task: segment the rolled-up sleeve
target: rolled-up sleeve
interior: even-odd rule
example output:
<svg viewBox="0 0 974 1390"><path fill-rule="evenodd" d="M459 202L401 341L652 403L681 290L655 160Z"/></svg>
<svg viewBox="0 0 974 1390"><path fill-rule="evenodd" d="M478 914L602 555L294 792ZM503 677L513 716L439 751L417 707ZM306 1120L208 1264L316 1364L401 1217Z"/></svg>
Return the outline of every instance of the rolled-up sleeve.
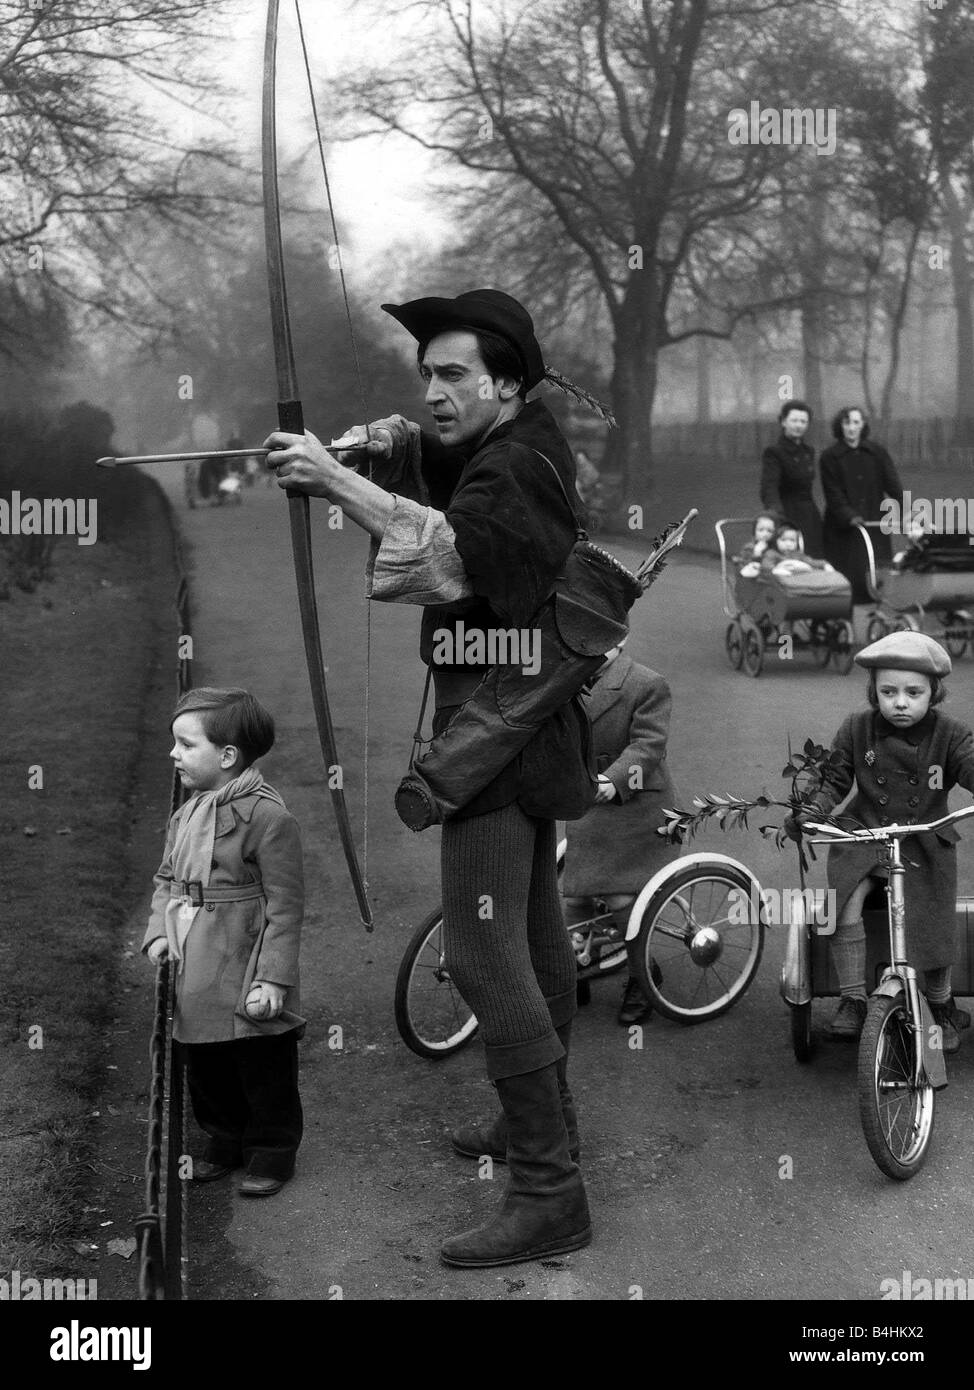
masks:
<svg viewBox="0 0 974 1390"><path fill-rule="evenodd" d="M394 494L395 507L380 541L373 541L367 566L367 596L379 601L421 604L444 604L471 596L475 590L455 546L455 533L444 513Z"/></svg>

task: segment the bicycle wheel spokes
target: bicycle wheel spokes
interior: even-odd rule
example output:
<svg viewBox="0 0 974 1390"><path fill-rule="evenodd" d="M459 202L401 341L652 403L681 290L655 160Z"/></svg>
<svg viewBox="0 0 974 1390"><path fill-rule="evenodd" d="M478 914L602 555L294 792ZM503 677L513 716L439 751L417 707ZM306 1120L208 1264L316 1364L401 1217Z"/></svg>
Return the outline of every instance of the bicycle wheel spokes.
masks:
<svg viewBox="0 0 974 1390"><path fill-rule="evenodd" d="M412 1050L425 1057L442 1057L454 1051L470 1038L477 1029L477 1019L453 983L444 957L442 918L438 913L417 930L404 957L397 980L395 1006L397 1024L402 1038Z"/></svg>
<svg viewBox="0 0 974 1390"><path fill-rule="evenodd" d="M763 927L751 904L750 883L732 866L715 865L711 868L688 866L674 874L668 893L665 884L647 905L640 929L640 952L648 972L654 962L660 978L650 993L663 1014L687 1023L719 1015L737 999L754 977L763 947Z"/></svg>
<svg viewBox="0 0 974 1390"><path fill-rule="evenodd" d="M918 1083L915 1076L916 1040L903 999L880 996L871 1007L860 1043L859 1066L859 1091L860 1111L865 1137L873 1158L884 1173L897 1180L909 1179L919 1168L925 1159L934 1124L935 1092L924 1076Z"/></svg>

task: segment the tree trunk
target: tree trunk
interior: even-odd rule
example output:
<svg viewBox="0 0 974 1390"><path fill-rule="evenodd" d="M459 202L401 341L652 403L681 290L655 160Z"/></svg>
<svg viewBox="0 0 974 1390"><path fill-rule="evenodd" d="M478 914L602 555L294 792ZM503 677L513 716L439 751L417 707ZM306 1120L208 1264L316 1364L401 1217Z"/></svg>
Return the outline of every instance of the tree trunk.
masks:
<svg viewBox="0 0 974 1390"><path fill-rule="evenodd" d="M632 323L617 327L614 345L615 362L612 381L612 402L619 429L609 432L606 468L618 474L624 505L637 493L643 495L649 492L653 481L652 458L652 412L658 377L658 348L655 333L646 332L646 324Z"/></svg>
<svg viewBox="0 0 974 1390"><path fill-rule="evenodd" d="M697 420L699 424L710 424L712 417L712 404L710 358L711 343L706 337L701 336L696 339L696 374Z"/></svg>
<svg viewBox="0 0 974 1390"><path fill-rule="evenodd" d="M803 359L803 388L796 394L808 404L815 420L821 420L824 412L824 394L822 364L823 353L821 307L817 298L813 298L803 304L801 311L801 328Z"/></svg>
<svg viewBox="0 0 974 1390"><path fill-rule="evenodd" d="M824 307L820 296L822 267L825 263L824 238L824 218L826 199L816 191L810 200L809 213L807 225L810 243L802 262L802 282L803 300L800 314L802 343L804 383L794 394L809 404L813 419L820 420L823 414L825 398L822 365L824 357Z"/></svg>
<svg viewBox="0 0 974 1390"><path fill-rule="evenodd" d="M965 210L947 175L940 181L951 239L950 258L956 317L956 384L955 407L955 444L968 444L974 442L974 301L974 279L966 244L967 218L971 205L970 199Z"/></svg>

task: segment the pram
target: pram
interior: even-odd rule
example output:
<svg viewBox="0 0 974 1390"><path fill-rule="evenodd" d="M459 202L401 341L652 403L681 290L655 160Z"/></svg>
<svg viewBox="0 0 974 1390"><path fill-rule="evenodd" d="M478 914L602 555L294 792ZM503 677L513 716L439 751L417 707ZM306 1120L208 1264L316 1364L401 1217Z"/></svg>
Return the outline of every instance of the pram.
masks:
<svg viewBox="0 0 974 1390"><path fill-rule="evenodd" d="M930 533L911 543L898 564L878 570L869 530L880 524L871 522L859 527L868 557L867 587L877 606L868 618L867 635L869 643L897 630L923 631L944 645L952 657L959 657L974 644L974 540L967 532L956 534Z"/></svg>
<svg viewBox="0 0 974 1390"><path fill-rule="evenodd" d="M823 668L832 660L840 674L848 674L853 662L854 632L851 620L852 610L851 585L841 573L816 570L781 576L767 573L750 580L740 575L733 557L752 536L753 518L727 518L714 523L720 549L723 610L730 621L725 634L725 649L732 667L754 677L760 676L768 646L789 643L788 654L809 650L816 665ZM741 537L735 545L730 544L732 535Z"/></svg>

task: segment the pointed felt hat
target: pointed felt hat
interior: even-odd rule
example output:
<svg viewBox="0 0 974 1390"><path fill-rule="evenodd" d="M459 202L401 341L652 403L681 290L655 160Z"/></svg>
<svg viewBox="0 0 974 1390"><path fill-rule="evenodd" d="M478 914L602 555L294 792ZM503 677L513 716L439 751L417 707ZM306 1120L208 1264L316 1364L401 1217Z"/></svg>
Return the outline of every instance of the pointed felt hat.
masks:
<svg viewBox="0 0 974 1390"><path fill-rule="evenodd" d="M527 310L514 298L500 291L488 288L469 291L452 299L441 297L426 297L400 305L382 304L381 308L397 320L419 341L425 341L437 333L450 330L477 329L495 333L504 338L516 349L524 370L524 388L529 391L544 379L546 370L541 349L535 336L533 321Z"/></svg>

